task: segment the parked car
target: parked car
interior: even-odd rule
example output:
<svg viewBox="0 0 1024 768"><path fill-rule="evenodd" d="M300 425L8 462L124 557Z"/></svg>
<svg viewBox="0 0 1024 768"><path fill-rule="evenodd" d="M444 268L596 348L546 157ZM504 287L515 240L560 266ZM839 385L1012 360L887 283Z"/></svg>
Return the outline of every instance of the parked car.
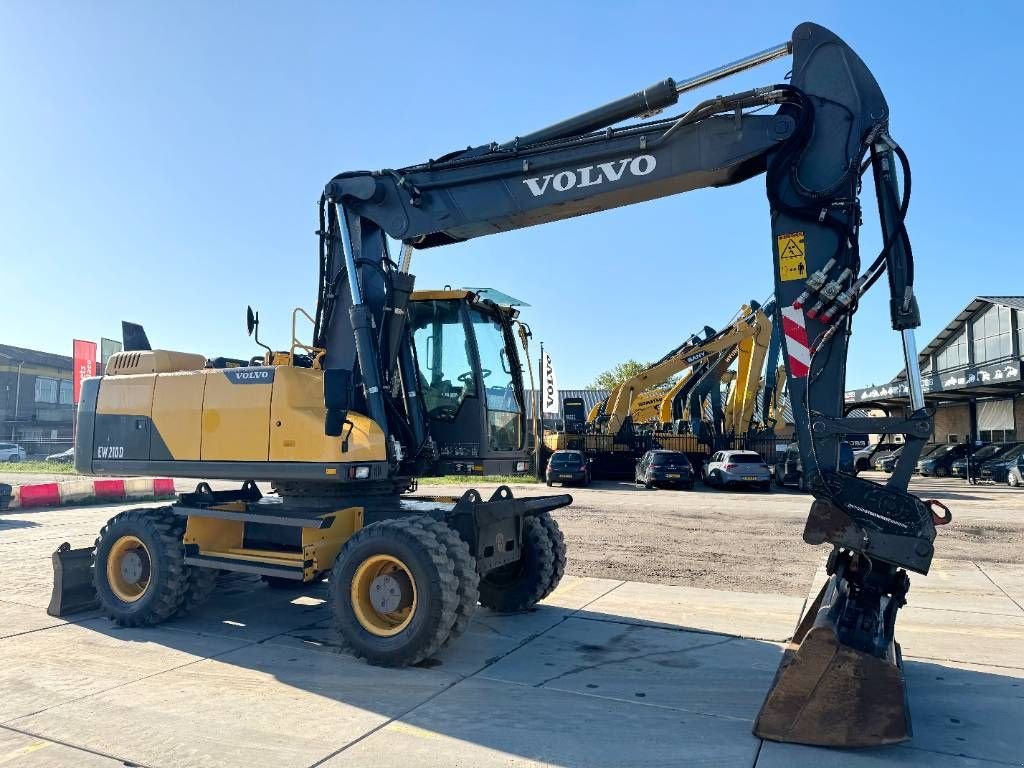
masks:
<svg viewBox="0 0 1024 768"><path fill-rule="evenodd" d="M0 444L0 461L13 462L18 462L24 460L27 454L24 448L16 444L4 442Z"/></svg>
<svg viewBox="0 0 1024 768"><path fill-rule="evenodd" d="M858 472L868 470L874 467L876 461L881 458L888 455L901 448L903 444L887 441L869 445L859 448L853 452L854 464Z"/></svg>
<svg viewBox="0 0 1024 768"><path fill-rule="evenodd" d="M775 464L774 480L777 487L784 487L795 484L800 490L808 490L803 475L801 458L798 443L793 442L787 446L785 452L780 454ZM845 441L840 443L839 471L856 477L857 472L852 447Z"/></svg>
<svg viewBox="0 0 1024 768"><path fill-rule="evenodd" d="M51 463L72 463L74 459L74 448L72 447L64 451L46 456L45 461Z"/></svg>
<svg viewBox="0 0 1024 768"><path fill-rule="evenodd" d="M904 449L902 447L887 456L881 458L875 466L875 468L891 474L894 470L895 465L898 458L902 453ZM918 460L926 458L931 453L942 446L934 443L928 443L923 447Z"/></svg>
<svg viewBox="0 0 1024 768"><path fill-rule="evenodd" d="M546 482L549 487L556 482L566 485L574 482L584 486L589 485L591 481L591 471L590 462L582 451L576 450L557 450L550 457L546 470Z"/></svg>
<svg viewBox="0 0 1024 768"><path fill-rule="evenodd" d="M973 453L954 461L951 466L951 476L963 479L967 479L973 482L979 478L982 465L991 460L999 458L1020 444L1015 442L1009 443L994 443L982 446ZM968 461L970 470L968 477Z"/></svg>
<svg viewBox="0 0 1024 768"><path fill-rule="evenodd" d="M704 469L704 484L725 488L730 485L740 485L755 486L763 490L769 490L771 483L771 474L767 464L759 454L753 451L739 450L720 451L712 455Z"/></svg>
<svg viewBox="0 0 1024 768"><path fill-rule="evenodd" d="M694 470L686 454L681 452L666 450L651 450L646 452L636 464L634 478L634 482L638 484L642 483L648 488L663 486L676 486L690 490L694 487Z"/></svg>
<svg viewBox="0 0 1024 768"><path fill-rule="evenodd" d="M919 459L916 465L915 471L922 476L933 476L941 478L948 477L951 472L952 463L956 460L964 457L971 447L969 443L951 443L941 445L926 456Z"/></svg>
<svg viewBox="0 0 1024 768"><path fill-rule="evenodd" d="M979 482L986 483L1000 483L1005 482L1012 487L1018 488L1024 486L1024 445L1019 445L997 458L988 461L980 467Z"/></svg>
<svg viewBox="0 0 1024 768"><path fill-rule="evenodd" d="M902 452L903 446L890 451L880 452L873 457L871 461L872 468L877 471L882 471L891 472L896 460Z"/></svg>

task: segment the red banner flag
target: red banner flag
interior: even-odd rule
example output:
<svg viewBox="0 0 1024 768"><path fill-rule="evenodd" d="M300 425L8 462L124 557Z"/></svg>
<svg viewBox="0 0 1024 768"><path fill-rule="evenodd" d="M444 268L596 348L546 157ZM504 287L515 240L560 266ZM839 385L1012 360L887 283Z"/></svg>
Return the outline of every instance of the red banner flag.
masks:
<svg viewBox="0 0 1024 768"><path fill-rule="evenodd" d="M73 343L73 403L78 404L80 397L82 380L95 375L97 348L96 342L79 340L75 339Z"/></svg>

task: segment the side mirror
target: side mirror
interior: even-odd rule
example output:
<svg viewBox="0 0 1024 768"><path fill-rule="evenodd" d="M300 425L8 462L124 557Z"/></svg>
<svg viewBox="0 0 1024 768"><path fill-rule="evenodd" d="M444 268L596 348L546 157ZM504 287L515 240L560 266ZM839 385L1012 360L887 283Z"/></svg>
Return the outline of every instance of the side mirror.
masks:
<svg viewBox="0 0 1024 768"><path fill-rule="evenodd" d="M258 325L258 313L254 312L251 306L247 306L246 315L246 320L247 332L249 336L252 336L254 331Z"/></svg>

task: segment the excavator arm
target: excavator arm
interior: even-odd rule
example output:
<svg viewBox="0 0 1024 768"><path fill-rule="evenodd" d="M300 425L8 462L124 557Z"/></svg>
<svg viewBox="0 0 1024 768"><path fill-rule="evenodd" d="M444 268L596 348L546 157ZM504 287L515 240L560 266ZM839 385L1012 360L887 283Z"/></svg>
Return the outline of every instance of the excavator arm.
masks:
<svg viewBox="0 0 1024 768"><path fill-rule="evenodd" d="M907 490L910 472L932 427L922 396L913 330L921 322L913 289L913 258L904 222L909 201L909 167L904 152L889 135L889 108L874 77L853 50L829 30L807 22L796 27L789 42L683 82L667 79L635 94L528 135L462 150L407 168L339 174L328 182L321 201L321 276L315 345L324 348L326 432L342 435L350 407L363 410L388 436L388 461L400 468L427 443L404 316L413 276L397 270L387 251L385 233L413 248L428 248L615 208L701 188L729 186L764 174L771 221L775 308L803 467L815 499L803 535L806 542L831 544L830 579L802 622L756 723L755 733L773 739L842 746L890 743L910 736L894 623L910 583L906 571L928 573L939 516ZM885 271L889 277L891 326L902 335L912 410L908 418L852 418L842 415L848 337L859 298ZM848 432L906 433L908 443L888 484L882 485L838 472L840 441ZM683 92L791 53L791 81L706 100L676 115L619 125L674 105ZM859 248L861 180L872 170L883 250L865 266ZM900 190L896 165L902 165L905 190Z"/></svg>
<svg viewBox="0 0 1024 768"><path fill-rule="evenodd" d="M616 387L609 395L602 415L606 421L606 431L613 434L619 431L637 403L637 399L647 390L723 351L732 348L755 334L758 320L770 327L770 322L755 301L741 307L739 318L720 332L707 334L704 339L694 336L660 360Z"/></svg>

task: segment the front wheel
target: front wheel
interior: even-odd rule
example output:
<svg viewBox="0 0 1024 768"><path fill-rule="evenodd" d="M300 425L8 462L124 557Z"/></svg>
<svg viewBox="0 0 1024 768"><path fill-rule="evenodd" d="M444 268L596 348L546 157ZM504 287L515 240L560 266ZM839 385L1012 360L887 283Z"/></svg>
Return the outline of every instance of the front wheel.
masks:
<svg viewBox="0 0 1024 768"><path fill-rule="evenodd" d="M134 627L154 625L171 617L179 610L190 587L190 575L183 562L184 551L182 543L185 522L168 508L130 510L119 514L107 522L96 541L93 557L93 582L101 607L108 616L121 626Z"/></svg>
<svg viewBox="0 0 1024 768"><path fill-rule="evenodd" d="M1011 470L1008 475L1007 482L1010 487L1017 488L1022 486L1022 480L1017 470Z"/></svg>
<svg viewBox="0 0 1024 768"><path fill-rule="evenodd" d="M14 454L9 457L8 461L11 463L17 463L21 461L21 458L19 454Z"/></svg>
<svg viewBox="0 0 1024 768"><path fill-rule="evenodd" d="M480 604L498 612L513 612L527 610L552 592L557 586L564 572L566 560L566 546L557 522L546 513L525 518L523 525L523 540L520 560L490 572L480 579Z"/></svg>
<svg viewBox="0 0 1024 768"><path fill-rule="evenodd" d="M415 664L433 655L450 635L459 610L459 582L445 543L427 528L421 527L415 517L381 521L364 527L347 541L335 563L330 576L329 603L335 629L354 654L373 664L385 666L405 666Z"/></svg>
<svg viewBox="0 0 1024 768"><path fill-rule="evenodd" d="M935 476L939 478L947 478L950 474L950 470L943 466L941 466L935 469Z"/></svg>

